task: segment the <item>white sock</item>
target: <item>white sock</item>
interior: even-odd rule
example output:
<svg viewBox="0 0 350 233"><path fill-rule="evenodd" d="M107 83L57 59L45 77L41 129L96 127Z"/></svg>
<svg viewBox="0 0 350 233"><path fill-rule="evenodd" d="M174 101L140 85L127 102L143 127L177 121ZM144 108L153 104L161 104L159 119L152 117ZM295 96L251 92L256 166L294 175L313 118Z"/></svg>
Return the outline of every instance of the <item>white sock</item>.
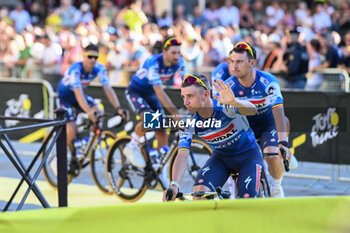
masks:
<svg viewBox="0 0 350 233"><path fill-rule="evenodd" d="M130 144L134 146L137 146L140 138L134 131L131 135L132 139L131 138Z"/></svg>
<svg viewBox="0 0 350 233"><path fill-rule="evenodd" d="M270 186L272 191L279 188L281 186L282 180L283 177L279 178L281 179L276 179L271 176L270 182Z"/></svg>

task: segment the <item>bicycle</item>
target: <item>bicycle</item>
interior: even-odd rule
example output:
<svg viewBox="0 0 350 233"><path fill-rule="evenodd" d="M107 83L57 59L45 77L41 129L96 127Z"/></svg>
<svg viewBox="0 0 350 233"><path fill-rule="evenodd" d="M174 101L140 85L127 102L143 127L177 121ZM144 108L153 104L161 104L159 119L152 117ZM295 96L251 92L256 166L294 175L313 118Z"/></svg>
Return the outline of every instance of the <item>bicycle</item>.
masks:
<svg viewBox="0 0 350 233"><path fill-rule="evenodd" d="M215 192L205 192L203 191L186 193L182 192L178 192L175 199L179 199L184 201L188 200L186 197L186 196L195 197L205 198L211 200L209 199L214 199L215 197L222 200L223 199L230 199L231 195L232 194L228 191L225 191L219 186L215 188ZM166 201L168 201L172 200L173 192L174 191L170 188L168 188L166 194Z"/></svg>
<svg viewBox="0 0 350 233"><path fill-rule="evenodd" d="M178 151L178 140L173 140L167 153L163 155L159 163L160 167L156 169L153 168L149 153L150 149L149 143L145 135L144 138L144 142L140 146L144 158L146 162L146 168L137 168L130 163L123 153L123 149L127 143L131 140L131 136L123 136L125 137L118 138L110 148L107 156L106 169L108 182L110 185L112 190L121 201L134 202L140 199L144 194L148 188L154 189L157 185L159 183L164 191L167 188L160 178L163 169L165 169L169 160L169 177L171 177L172 167L173 164ZM212 150L206 143L200 140L194 139L192 141L192 149L188 161L189 164L185 179L190 180L191 190L194 183L194 180L199 170L207 160L211 154Z"/></svg>
<svg viewBox="0 0 350 233"><path fill-rule="evenodd" d="M84 122L78 126L78 133L84 130L93 129L89 131L89 138L85 145L80 148L81 156L72 156L71 152L67 147L68 184L75 178L79 176L81 170L89 165L92 177L94 182L101 192L108 194L113 194L106 180L105 173L105 163L108 150L110 146L116 139L116 135L110 131L102 129L102 118L108 114L99 114L97 117L97 122L93 123L89 121ZM57 171L56 166L57 162L55 146L51 151L43 167L43 174L45 179L53 188L57 188ZM45 146L41 158L42 160L47 148ZM45 137L43 143L44 145L48 137Z"/></svg>

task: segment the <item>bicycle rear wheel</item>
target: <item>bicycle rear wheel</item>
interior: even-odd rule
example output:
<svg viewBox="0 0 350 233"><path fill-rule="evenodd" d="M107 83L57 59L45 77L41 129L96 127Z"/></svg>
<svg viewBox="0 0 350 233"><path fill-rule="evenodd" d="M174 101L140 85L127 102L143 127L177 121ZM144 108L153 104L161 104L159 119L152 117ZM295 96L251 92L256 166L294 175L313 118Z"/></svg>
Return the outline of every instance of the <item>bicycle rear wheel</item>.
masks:
<svg viewBox="0 0 350 233"><path fill-rule="evenodd" d="M44 164L43 169L42 169L45 180L49 183L50 186L56 189L57 187L57 166L56 147L56 143L55 143L50 153L49 154L47 159ZM54 133L47 143L45 147L43 148L43 152L40 156L41 160L43 160L44 156L44 155L49 148L50 145L53 141L53 139L56 134L57 133ZM67 169L69 169L69 165L72 157L69 149L67 146ZM71 174L68 174L68 184L72 181L73 177ZM48 138L49 134L47 135L46 135L43 141L44 144Z"/></svg>
<svg viewBox="0 0 350 233"><path fill-rule="evenodd" d="M131 138L130 136L125 136L116 140L109 150L107 157L107 162L106 166L107 170L107 179L110 186L117 197L124 201L129 202L134 202L141 198L144 194L147 188L146 177L146 168L138 168L132 165L128 159L124 156L123 150L128 142L130 142ZM146 153L142 147L141 149L142 153L146 162L148 162L148 157L147 159Z"/></svg>
<svg viewBox="0 0 350 233"><path fill-rule="evenodd" d="M104 193L109 194L113 193L108 183L106 176L106 164L107 154L109 149L114 142L116 138L115 134L109 131L102 131L99 137L94 137L92 144L93 145L89 152L90 164L90 169L93 180L97 187Z"/></svg>
<svg viewBox="0 0 350 233"><path fill-rule="evenodd" d="M191 154L188 158L188 163L187 172L185 172L184 176L180 184L182 193L183 192L192 192L193 190L193 186L195 182L195 179L200 169L205 163L208 160L212 153L212 149L204 142L200 140L194 139L193 138L191 145ZM176 147L172 152L171 157L170 155L169 174L170 180L172 180L172 168L175 161L176 156L178 152L178 148Z"/></svg>

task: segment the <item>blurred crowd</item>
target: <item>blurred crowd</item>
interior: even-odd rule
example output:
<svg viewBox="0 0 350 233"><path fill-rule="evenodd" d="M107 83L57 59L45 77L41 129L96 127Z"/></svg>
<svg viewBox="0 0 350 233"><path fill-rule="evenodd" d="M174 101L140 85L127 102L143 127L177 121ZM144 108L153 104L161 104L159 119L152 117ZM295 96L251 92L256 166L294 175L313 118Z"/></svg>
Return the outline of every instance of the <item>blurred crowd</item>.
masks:
<svg viewBox="0 0 350 233"><path fill-rule="evenodd" d="M218 5L216 1L209 1L203 10L197 5L190 14L185 14L184 5L176 5L174 12L164 11L158 18L151 0L138 0L130 1L126 4L117 4L111 0L101 0L96 12L92 12L91 6L88 1L76 6L69 0L61 0L58 7L49 8L46 15L37 1L33 1L27 10L22 3L16 4L14 10L0 4L0 77L19 77L31 79L44 78L55 84L71 63L82 60L82 48L91 42L100 46L99 62L105 65L109 71L109 76L113 85L127 85L131 74L151 54L160 53L162 41L166 36L175 35L183 42L181 51L189 70L209 72L205 67L213 67L226 60L229 53L235 43L242 40L248 42L257 49L257 68L280 74L292 88L304 88L317 91L323 79L314 71L326 68L342 68L350 72L350 11L350 2L344 1L337 5L324 1L310 5L302 1L293 7L284 2L273 1L270 5L266 5L260 0L241 1L225 0L223 5ZM299 53L307 57L308 65L302 69L303 75L297 78L290 69L291 55L298 55L293 52L301 48L305 49ZM295 78L298 82L294 83Z"/></svg>

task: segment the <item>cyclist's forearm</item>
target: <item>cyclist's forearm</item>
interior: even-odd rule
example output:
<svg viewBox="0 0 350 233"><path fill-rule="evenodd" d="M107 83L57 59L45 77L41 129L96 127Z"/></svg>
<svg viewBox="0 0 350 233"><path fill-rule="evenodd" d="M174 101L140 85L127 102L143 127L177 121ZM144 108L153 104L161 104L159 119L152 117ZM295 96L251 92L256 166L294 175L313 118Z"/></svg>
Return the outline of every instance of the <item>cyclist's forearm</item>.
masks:
<svg viewBox="0 0 350 233"><path fill-rule="evenodd" d="M154 87L155 92L158 98L162 104L171 114L176 115L178 114L178 112L175 106L170 99L163 89L159 86Z"/></svg>
<svg viewBox="0 0 350 233"><path fill-rule="evenodd" d="M121 106L120 105L119 101L114 91L111 86L104 86L103 88L106 95L109 101L116 110L117 108Z"/></svg>
<svg viewBox="0 0 350 233"><path fill-rule="evenodd" d="M282 107L277 107L272 109L273 114L275 122L276 128L278 135L279 141L286 141L287 137L287 125L285 119L284 108Z"/></svg>
<svg viewBox="0 0 350 233"><path fill-rule="evenodd" d="M187 170L187 160L190 153L190 151L188 150L182 149L184 150L179 150L177 156L173 165L172 172L172 180L177 182L180 183L182 183L181 182L186 170Z"/></svg>
<svg viewBox="0 0 350 233"><path fill-rule="evenodd" d="M84 96L83 92L81 88L75 88L74 91L75 96L79 105L83 110L84 112L88 113L90 109L90 108L87 101L86 100Z"/></svg>
<svg viewBox="0 0 350 233"><path fill-rule="evenodd" d="M255 115L257 112L257 107L256 109L255 105L248 101L244 100L235 99L233 106L238 109L240 114L245 115Z"/></svg>

